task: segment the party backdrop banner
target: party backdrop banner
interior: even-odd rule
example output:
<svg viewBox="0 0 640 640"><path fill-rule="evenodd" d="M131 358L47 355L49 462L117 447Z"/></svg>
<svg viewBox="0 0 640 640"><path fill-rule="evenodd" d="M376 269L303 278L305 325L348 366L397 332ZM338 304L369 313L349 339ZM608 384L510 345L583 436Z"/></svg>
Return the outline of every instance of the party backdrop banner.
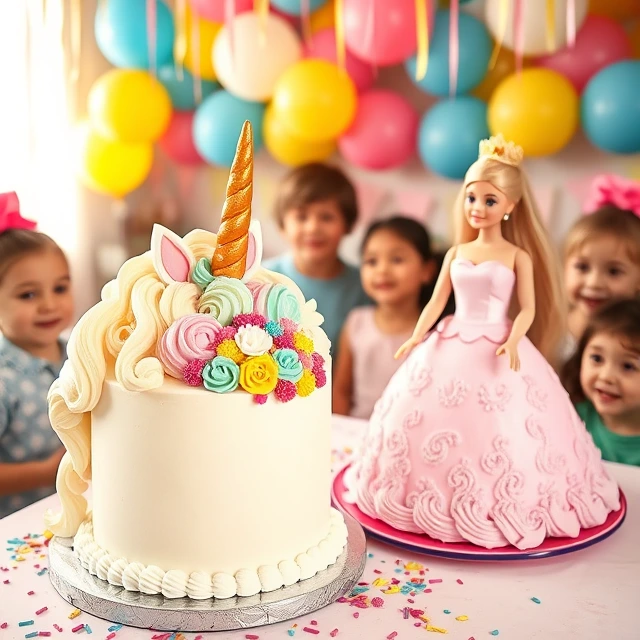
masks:
<svg viewBox="0 0 640 640"><path fill-rule="evenodd" d="M388 194L387 189L366 181L353 180L356 191L359 211L358 220L358 224L369 225L376 217L382 205Z"/></svg>
<svg viewBox="0 0 640 640"><path fill-rule="evenodd" d="M433 209L434 200L430 192L423 191L409 190L407 191L397 191L394 193L395 213L409 217L423 224L427 222Z"/></svg>

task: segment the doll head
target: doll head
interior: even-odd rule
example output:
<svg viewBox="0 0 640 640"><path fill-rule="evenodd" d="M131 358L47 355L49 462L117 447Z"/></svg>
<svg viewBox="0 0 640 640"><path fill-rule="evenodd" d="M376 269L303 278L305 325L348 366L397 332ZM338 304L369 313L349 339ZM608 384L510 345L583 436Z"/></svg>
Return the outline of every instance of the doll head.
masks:
<svg viewBox="0 0 640 640"><path fill-rule="evenodd" d="M551 363L556 359L558 345L564 333L565 317L565 306L559 262L543 225L521 163L523 158L522 148L498 135L480 143L479 159L469 168L455 205L456 244L473 241L479 233L467 223L464 212L464 200L467 187L475 182L484 181L488 182L507 197L515 206L507 218L501 222L502 234L504 238L529 254L533 262L535 271L535 281L536 317L527 335L532 342Z"/></svg>

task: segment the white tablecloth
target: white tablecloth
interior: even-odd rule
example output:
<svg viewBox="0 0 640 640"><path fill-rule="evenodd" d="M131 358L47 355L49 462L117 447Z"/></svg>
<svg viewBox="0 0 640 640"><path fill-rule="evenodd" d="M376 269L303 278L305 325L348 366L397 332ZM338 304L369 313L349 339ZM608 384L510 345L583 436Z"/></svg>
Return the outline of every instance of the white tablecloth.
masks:
<svg viewBox="0 0 640 640"><path fill-rule="evenodd" d="M640 636L638 612L640 599L640 468L610 465L610 469L626 494L629 506L627 518L621 529L608 539L590 548L553 559L496 564L450 561L409 553L372 540L368 543L369 558L362 581L368 589L361 596L367 606L357 607L349 602L336 603L309 616L285 623L243 631L202 634L202 638L216 638L273 640L325 638L373 640L441 637L437 631L426 632L425 624L411 614L422 611L430 620L430 625L446 631L451 640L576 640L638 640ZM51 632L51 638L77 638L87 632L72 633L71 629L81 623L88 624L95 639L105 639L112 624L83 613L74 620L67 619L72 607L57 595L43 569L48 561L37 551L26 553L22 562L11 561L11 544L3 544L0 551L0 565L9 571L0 571L0 640L18 640L35 631ZM43 531L42 516L46 508L56 505L56 497L50 497L0 521L0 539L4 542ZM339 470L347 460L351 448L357 442L364 423L336 417L334 421L334 468ZM413 598L405 593L385 593L389 584L373 586L375 579L385 583L393 578L400 580L400 587L412 578L441 581L430 584L431 593L420 592ZM123 626L112 640L151 639L157 633ZM35 620L33 625L20 627L19 621ZM182 637L193 640L200 634L186 633Z"/></svg>

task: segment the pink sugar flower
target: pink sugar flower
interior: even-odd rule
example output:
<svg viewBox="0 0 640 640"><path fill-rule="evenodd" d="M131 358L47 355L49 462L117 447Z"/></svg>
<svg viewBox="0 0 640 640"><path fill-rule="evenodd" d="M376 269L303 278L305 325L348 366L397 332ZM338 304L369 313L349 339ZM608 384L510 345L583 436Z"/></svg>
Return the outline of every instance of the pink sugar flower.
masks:
<svg viewBox="0 0 640 640"><path fill-rule="evenodd" d="M316 352L314 352L311 356L313 360L314 366L314 368L322 369L325 363L325 359L324 358L320 353Z"/></svg>
<svg viewBox="0 0 640 640"><path fill-rule="evenodd" d="M273 341L275 346L279 349L294 349L292 334L286 333L282 336L275 337Z"/></svg>
<svg viewBox="0 0 640 640"><path fill-rule="evenodd" d="M313 362L311 356L303 351L297 350L300 361L305 369L311 370L313 366Z"/></svg>
<svg viewBox="0 0 640 640"><path fill-rule="evenodd" d="M321 388L325 386L327 382L327 379L325 371L321 369L322 370L316 371L314 369L313 373L316 379L316 386L317 388Z"/></svg>
<svg viewBox="0 0 640 640"><path fill-rule="evenodd" d="M254 402L261 405L266 403L268 398L268 396L266 395L258 394L253 396Z"/></svg>
<svg viewBox="0 0 640 640"><path fill-rule="evenodd" d="M285 333L294 333L298 328L298 324L290 318L281 318L279 322Z"/></svg>
<svg viewBox="0 0 640 640"><path fill-rule="evenodd" d="M183 380L190 386L197 387L203 384L202 372L206 364L205 360L196 359L198 360L193 360L187 364L183 370Z"/></svg>
<svg viewBox="0 0 640 640"><path fill-rule="evenodd" d="M247 313L243 314L239 314L234 317L232 322L234 327L238 328L244 326L249 325L258 326L263 329L267 321L267 320L263 315L256 313Z"/></svg>
<svg viewBox="0 0 640 640"><path fill-rule="evenodd" d="M230 339L233 340L237 332L237 328L233 326L229 326L227 327L223 327L216 336L213 345L216 349L224 340Z"/></svg>
<svg viewBox="0 0 640 640"><path fill-rule="evenodd" d="M278 400L282 402L287 402L291 400L295 397L297 392L295 383L290 381L281 379L278 382L275 389L275 395Z"/></svg>

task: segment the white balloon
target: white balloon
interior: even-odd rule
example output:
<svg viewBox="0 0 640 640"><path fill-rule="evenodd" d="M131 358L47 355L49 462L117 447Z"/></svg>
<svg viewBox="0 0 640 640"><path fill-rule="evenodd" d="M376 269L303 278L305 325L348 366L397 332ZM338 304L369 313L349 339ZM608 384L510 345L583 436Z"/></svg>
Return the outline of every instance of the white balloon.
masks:
<svg viewBox="0 0 640 640"><path fill-rule="evenodd" d="M523 33L523 54L529 56L546 54L550 52L547 46L547 22L546 9L547 3L541 0L522 1ZM555 38L554 51L567 46L567 8L568 0L555 0L553 4L555 11ZM494 39L498 40L500 36L500 15L502 0L486 0L485 13L485 22ZM515 40L513 20L515 2L508 2L506 29L502 45L511 50L515 49ZM588 6L588 0L575 0L575 18L576 32L580 27L587 16Z"/></svg>
<svg viewBox="0 0 640 640"><path fill-rule="evenodd" d="M302 57L302 49L300 41L292 26L280 17L269 13L263 25L261 16L254 12L246 12L236 16L230 24L223 27L216 38L212 53L214 66L219 81L231 93L244 100L262 102L267 101L271 98L275 84L282 73Z"/></svg>

